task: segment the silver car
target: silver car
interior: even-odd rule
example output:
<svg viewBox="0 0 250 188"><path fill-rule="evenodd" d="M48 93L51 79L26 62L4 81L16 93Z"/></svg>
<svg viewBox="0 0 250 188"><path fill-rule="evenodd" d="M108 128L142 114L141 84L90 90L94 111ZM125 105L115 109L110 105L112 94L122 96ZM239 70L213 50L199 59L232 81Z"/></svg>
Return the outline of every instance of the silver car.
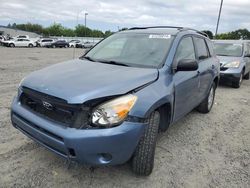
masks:
<svg viewBox="0 0 250 188"><path fill-rule="evenodd" d="M215 52L220 60L220 76L221 80L223 80L227 82L230 82L234 88L239 88L244 78L245 79L249 79L250 65L250 42L242 40L215 40L214 42L214 46Z"/></svg>

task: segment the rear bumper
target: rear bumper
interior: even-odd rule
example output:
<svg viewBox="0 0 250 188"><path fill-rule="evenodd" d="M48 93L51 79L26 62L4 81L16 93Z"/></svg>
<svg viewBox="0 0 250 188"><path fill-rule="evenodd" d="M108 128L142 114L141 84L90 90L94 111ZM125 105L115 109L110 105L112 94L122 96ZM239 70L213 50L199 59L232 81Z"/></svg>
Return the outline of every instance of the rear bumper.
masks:
<svg viewBox="0 0 250 188"><path fill-rule="evenodd" d="M13 126L15 127L29 137L55 153L65 158L70 158L70 159L78 162L96 166L97 165L115 165L124 163L130 159L135 149L144 130L145 124L139 123L125 122L119 126L113 128L103 129L92 129L84 130L65 127L40 117L21 106L16 97L12 103L11 118Z"/></svg>

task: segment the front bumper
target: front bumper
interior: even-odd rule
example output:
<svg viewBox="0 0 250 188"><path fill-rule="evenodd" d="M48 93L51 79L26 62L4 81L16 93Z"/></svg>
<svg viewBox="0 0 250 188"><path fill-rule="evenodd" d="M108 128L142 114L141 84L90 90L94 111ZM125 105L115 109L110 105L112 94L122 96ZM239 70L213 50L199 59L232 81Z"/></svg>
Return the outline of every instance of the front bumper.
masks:
<svg viewBox="0 0 250 188"><path fill-rule="evenodd" d="M95 166L98 165L115 165L124 163L130 159L140 139L145 127L145 123L124 122L119 126L113 128L101 129L86 129L84 130L66 127L60 125L40 117L21 106L16 97L15 97L12 104L11 115L12 125L29 137L55 153L65 158L75 161Z"/></svg>
<svg viewBox="0 0 250 188"><path fill-rule="evenodd" d="M242 68L228 68L228 69L224 71L220 70L220 80L223 81L230 81L228 82L237 81L239 79L240 79L241 74L242 72Z"/></svg>

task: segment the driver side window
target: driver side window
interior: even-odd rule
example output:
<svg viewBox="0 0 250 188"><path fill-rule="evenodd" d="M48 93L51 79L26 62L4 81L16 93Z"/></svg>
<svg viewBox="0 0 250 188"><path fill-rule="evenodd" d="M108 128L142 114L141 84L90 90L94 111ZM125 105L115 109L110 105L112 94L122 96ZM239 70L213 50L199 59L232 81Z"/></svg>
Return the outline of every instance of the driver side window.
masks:
<svg viewBox="0 0 250 188"><path fill-rule="evenodd" d="M191 37L187 37L183 38L179 44L179 45L176 52L175 58L175 62L179 62L182 59L192 59L192 60L196 59L195 57L195 53L193 41Z"/></svg>

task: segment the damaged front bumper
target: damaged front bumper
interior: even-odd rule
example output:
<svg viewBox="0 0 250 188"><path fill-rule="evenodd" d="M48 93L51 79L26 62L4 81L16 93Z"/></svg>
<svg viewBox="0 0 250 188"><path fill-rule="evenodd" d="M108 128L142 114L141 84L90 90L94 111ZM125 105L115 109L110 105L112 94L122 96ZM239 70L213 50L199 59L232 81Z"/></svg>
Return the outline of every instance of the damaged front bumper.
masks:
<svg viewBox="0 0 250 188"><path fill-rule="evenodd" d="M39 143L48 149L61 156L68 159L93 166L100 165L115 165L124 163L130 159L134 152L144 130L146 123L129 122L125 121L120 126L104 129L79 129L67 127L61 125L43 118L33 113L22 106L18 100L14 98L11 111L11 118L13 126L35 141Z"/></svg>

